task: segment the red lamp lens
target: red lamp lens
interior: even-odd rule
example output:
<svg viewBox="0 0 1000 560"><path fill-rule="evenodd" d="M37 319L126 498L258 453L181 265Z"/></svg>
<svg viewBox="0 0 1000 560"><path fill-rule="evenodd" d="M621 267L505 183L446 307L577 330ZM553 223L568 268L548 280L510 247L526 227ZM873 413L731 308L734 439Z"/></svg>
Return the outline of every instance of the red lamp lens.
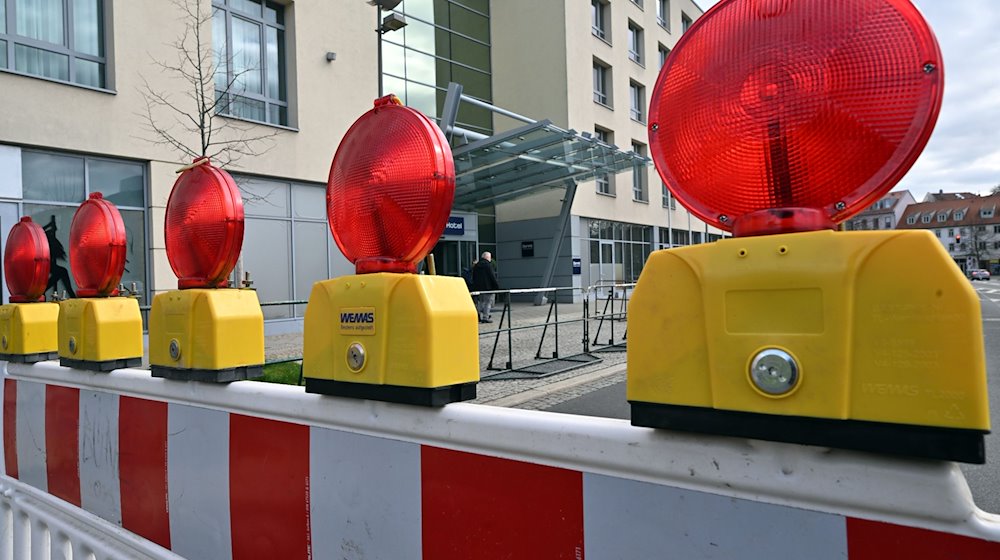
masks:
<svg viewBox="0 0 1000 560"><path fill-rule="evenodd" d="M3 262L7 285L10 293L10 303L36 302L42 300L47 284L50 268L50 255L48 242L43 229L29 217L22 217L20 221L12 227L7 240Z"/></svg>
<svg viewBox="0 0 1000 560"><path fill-rule="evenodd" d="M117 295L119 283L124 270L126 251L126 234L124 224L118 209L98 192L94 192L75 212L70 229L70 265L73 276L78 286L76 292L79 297L101 297Z"/></svg>
<svg viewBox="0 0 1000 560"><path fill-rule="evenodd" d="M651 153L662 179L684 205L708 223L741 235L814 229L850 217L877 200L903 177L927 142L940 108L943 91L942 57L932 32L910 0L722 0L684 34L661 72L652 96L649 126Z"/></svg>
<svg viewBox="0 0 1000 560"><path fill-rule="evenodd" d="M166 251L171 267L178 279L179 289L224 287L239 257L244 236L244 208L239 190L233 178L225 171L213 166L205 159L199 159L194 166L184 171L175 182L166 208L165 231Z"/></svg>
<svg viewBox="0 0 1000 560"><path fill-rule="evenodd" d="M415 272L417 263L431 250L444 230L454 197L455 173L451 150L443 134L436 124L418 111L399 105L392 95L376 100L374 108L360 117L347 132L334 157L327 188L327 213L333 237L346 258L355 264L357 273L380 272Z"/></svg>

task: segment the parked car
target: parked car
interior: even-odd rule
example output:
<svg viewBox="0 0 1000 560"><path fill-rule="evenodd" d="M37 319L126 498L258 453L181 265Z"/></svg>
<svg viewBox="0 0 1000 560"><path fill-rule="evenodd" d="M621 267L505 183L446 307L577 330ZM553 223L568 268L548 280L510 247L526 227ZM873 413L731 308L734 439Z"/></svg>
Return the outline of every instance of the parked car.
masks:
<svg viewBox="0 0 1000 560"><path fill-rule="evenodd" d="M972 281L979 280L989 281L991 279L991 275L989 271L984 269L975 269L970 272L969 276Z"/></svg>

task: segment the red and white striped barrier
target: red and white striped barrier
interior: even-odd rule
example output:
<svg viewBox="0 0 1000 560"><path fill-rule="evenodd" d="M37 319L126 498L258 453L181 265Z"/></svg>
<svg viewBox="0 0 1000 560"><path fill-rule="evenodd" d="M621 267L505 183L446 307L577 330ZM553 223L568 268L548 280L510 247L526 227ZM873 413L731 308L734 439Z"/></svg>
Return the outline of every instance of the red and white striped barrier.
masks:
<svg viewBox="0 0 1000 560"><path fill-rule="evenodd" d="M555 558L911 558L1000 559L1000 517L977 510L958 467L954 463L900 460L835 450L635 428L622 421L462 404L436 409L308 395L299 388L250 382L222 386L152 379L145 371L125 370L102 374L60 368L52 362L31 366L8 364L2 388L3 480L15 479L64 500L67 516L85 510L186 558L383 558L394 559Z"/></svg>

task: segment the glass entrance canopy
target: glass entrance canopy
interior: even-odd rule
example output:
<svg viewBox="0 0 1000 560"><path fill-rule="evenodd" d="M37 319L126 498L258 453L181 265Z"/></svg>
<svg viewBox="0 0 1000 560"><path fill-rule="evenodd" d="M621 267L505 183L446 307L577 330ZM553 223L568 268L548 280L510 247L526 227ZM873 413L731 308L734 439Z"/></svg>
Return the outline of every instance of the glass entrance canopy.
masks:
<svg viewBox="0 0 1000 560"><path fill-rule="evenodd" d="M568 181L584 181L600 175L615 174L626 170L643 169L651 160L632 152L625 152L588 135L556 127L548 120L543 120L464 145L453 148L456 173L455 208L468 209L484 205L501 203L549 189L565 187Z"/></svg>

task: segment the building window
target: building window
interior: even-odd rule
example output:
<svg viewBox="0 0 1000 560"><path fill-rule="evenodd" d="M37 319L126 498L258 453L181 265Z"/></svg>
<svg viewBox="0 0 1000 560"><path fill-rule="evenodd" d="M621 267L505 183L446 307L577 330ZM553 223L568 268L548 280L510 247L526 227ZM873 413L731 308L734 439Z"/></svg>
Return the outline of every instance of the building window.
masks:
<svg viewBox="0 0 1000 560"><path fill-rule="evenodd" d="M610 81L611 68L596 59L593 62L593 73L594 101L602 105L610 107L612 102L610 91L608 85Z"/></svg>
<svg viewBox="0 0 1000 560"><path fill-rule="evenodd" d="M643 29L633 22L629 20L628 27L628 52L630 60L631 60L641 65L643 64Z"/></svg>
<svg viewBox="0 0 1000 560"><path fill-rule="evenodd" d="M325 186L320 184L304 184L242 176L235 176L243 194L245 209L245 228L243 248L244 270L250 273L261 302L307 300L313 283L330 277L335 273L334 264L344 260L332 239L326 220ZM265 320L304 316L305 305L263 306Z"/></svg>
<svg viewBox="0 0 1000 560"><path fill-rule="evenodd" d="M995 250L1000 249L1000 241L994 241L993 244L993 249Z"/></svg>
<svg viewBox="0 0 1000 560"><path fill-rule="evenodd" d="M609 2L598 0L591 0L592 10L592 34L604 40L609 40L610 38L607 34L609 10Z"/></svg>
<svg viewBox="0 0 1000 560"><path fill-rule="evenodd" d="M927 214L922 217L922 223L924 223L926 224L931 222L931 215L929 214Z"/></svg>
<svg viewBox="0 0 1000 560"><path fill-rule="evenodd" d="M693 22L692 20L686 13L682 12L681 16L682 28L682 33L687 31L691 26Z"/></svg>
<svg viewBox="0 0 1000 560"><path fill-rule="evenodd" d="M948 237L954 237L954 228L949 228L948 231Z"/></svg>
<svg viewBox="0 0 1000 560"><path fill-rule="evenodd" d="M630 80L630 116L633 120L645 123L645 88L640 84Z"/></svg>
<svg viewBox="0 0 1000 560"><path fill-rule="evenodd" d="M995 209L996 208L992 207L990 208L982 208L980 212L982 218L993 218Z"/></svg>
<svg viewBox="0 0 1000 560"><path fill-rule="evenodd" d="M908 217L907 218L907 224L911 224L909 225L915 224L917 219L917 215L912 215Z"/></svg>
<svg viewBox="0 0 1000 560"><path fill-rule="evenodd" d="M611 196L615 196L613 176L606 173L595 176L596 184L596 188L598 193ZM599 141L609 146L613 145L613 133L609 130L600 128L595 126L595 138Z"/></svg>
<svg viewBox="0 0 1000 560"><path fill-rule="evenodd" d="M690 232L686 230L682 230L674 229L672 232L672 246L684 246L690 244Z"/></svg>
<svg viewBox="0 0 1000 560"><path fill-rule="evenodd" d="M950 243L948 247L949 252L954 252L955 250L955 244L951 243Z"/></svg>
<svg viewBox="0 0 1000 560"><path fill-rule="evenodd" d="M890 217L885 217L884 220L884 228L887 229L892 229L892 218Z"/></svg>
<svg viewBox="0 0 1000 560"><path fill-rule="evenodd" d="M993 228L993 233L1000 233L1000 225L994 225Z"/></svg>
<svg viewBox="0 0 1000 560"><path fill-rule="evenodd" d="M633 4L634 4L641 9L643 8L643 0L631 0Z"/></svg>
<svg viewBox="0 0 1000 560"><path fill-rule="evenodd" d="M273 2L258 0L213 0L213 47L216 57L215 90L219 100L218 113L243 119L284 126L289 124L286 69L285 20L283 6Z"/></svg>
<svg viewBox="0 0 1000 560"><path fill-rule="evenodd" d="M670 32L670 9L669 0L657 0L657 23L668 32Z"/></svg>
<svg viewBox="0 0 1000 560"><path fill-rule="evenodd" d="M936 229L935 231L934 229L935 236L939 238L941 237L941 231L940 229Z"/></svg>
<svg viewBox="0 0 1000 560"><path fill-rule="evenodd" d="M636 164L633 168L633 200L640 202L648 202L647 184L646 177L647 174L645 165L640 165ZM646 156L646 146L641 143L632 141L632 151L638 155L644 157Z"/></svg>
<svg viewBox="0 0 1000 560"><path fill-rule="evenodd" d="M658 45L659 64L659 68L662 69L670 53L670 49L661 44Z"/></svg>
<svg viewBox="0 0 1000 560"><path fill-rule="evenodd" d="M942 222L946 221L947 217L947 213L943 212L941 212L937 214L937 220L938 222Z"/></svg>
<svg viewBox="0 0 1000 560"><path fill-rule="evenodd" d="M49 283L45 293L50 297L56 293L75 297L76 285L71 274L69 256L69 236L72 219L78 207L93 192L101 192L104 198L118 207L124 223L127 237L125 267L121 282L130 290L135 282L136 291L148 300L147 284L146 199L147 170L144 164L133 161L24 150L22 155L23 213L42 226L49 241L50 259Z"/></svg>
<svg viewBox="0 0 1000 560"><path fill-rule="evenodd" d="M661 182L662 190L662 206L671 210L676 210L676 200L671 193L667 187L665 183Z"/></svg>
<svg viewBox="0 0 1000 560"><path fill-rule="evenodd" d="M108 83L105 37L105 0L0 0L0 68L20 73L97 88L106 88Z"/></svg>
<svg viewBox="0 0 1000 560"><path fill-rule="evenodd" d="M589 252L589 281L590 285L630 282L636 281L651 251L653 242L653 226L625 223L606 220L590 220L587 225Z"/></svg>
<svg viewBox="0 0 1000 560"><path fill-rule="evenodd" d="M954 218L956 221L960 221L964 219L964 212L962 211L956 211L954 214Z"/></svg>

